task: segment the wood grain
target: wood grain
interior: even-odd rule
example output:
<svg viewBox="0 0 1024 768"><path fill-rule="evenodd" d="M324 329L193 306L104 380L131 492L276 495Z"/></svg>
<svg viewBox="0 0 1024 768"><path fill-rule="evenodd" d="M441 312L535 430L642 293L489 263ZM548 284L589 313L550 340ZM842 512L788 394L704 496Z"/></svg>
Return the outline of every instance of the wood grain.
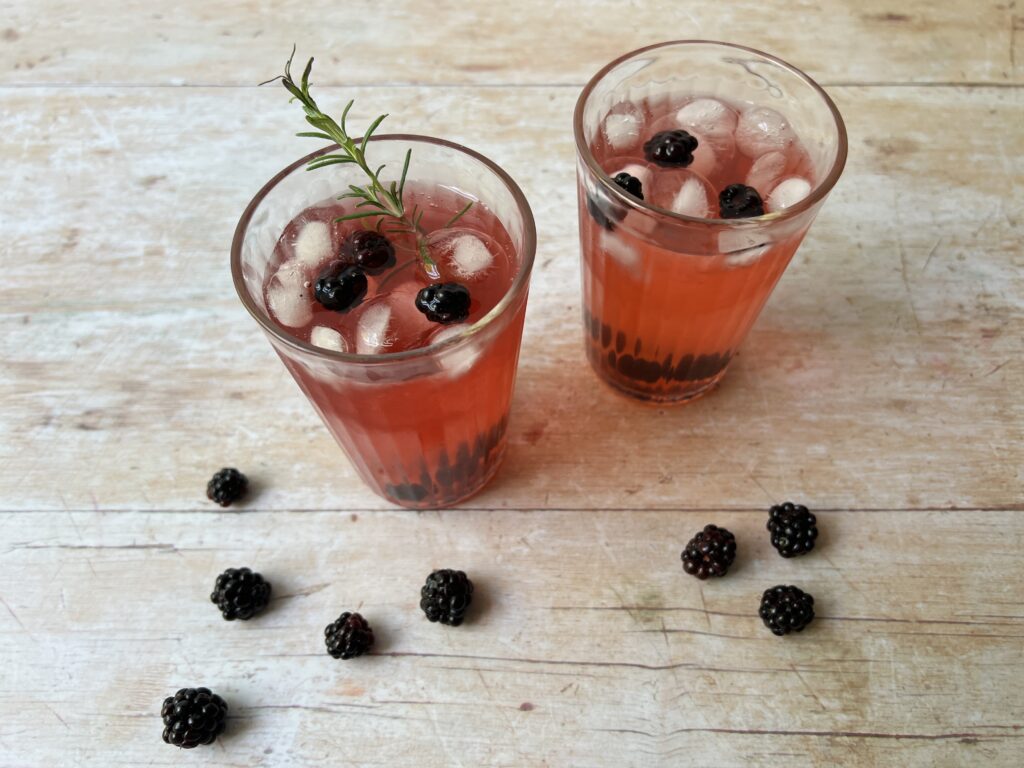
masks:
<svg viewBox="0 0 1024 768"><path fill-rule="evenodd" d="M763 513L511 512L377 513L363 516L338 512L109 514L57 513L1 516L0 620L5 678L0 744L20 745L4 765L103 765L116 752L118 765L179 764L183 757L159 742L158 702L181 685L208 683L229 700L230 731L203 761L219 765L309 765L325 760L366 765L669 765L774 766L783 752L791 765L1015 765L1022 746L1024 705L1016 686L1024 673L1022 601L1024 518L1011 512L824 513L819 548L801 561L781 560L767 542ZM274 584L276 598L267 615L247 623L225 623L206 597L219 570L245 562L259 568ZM470 622L458 629L431 625L418 613L418 587L430 568L464 567L479 586ZM704 583L683 574L678 554L686 538L709 518L734 530L740 543L738 560L728 578ZM773 584L796 582L816 596L819 617L805 633L782 640L768 633L755 614L761 590ZM379 635L375 655L344 664L323 653L321 628L343 610L359 608ZM48 739L30 739L42 727Z"/></svg>
<svg viewBox="0 0 1024 768"><path fill-rule="evenodd" d="M253 85L277 74L293 44L323 62L317 82L352 85L559 84L581 85L614 56L667 38L725 40L773 52L827 83L896 82L1021 84L1024 80L1024 43L1019 33L1021 10L1011 2L984 0L969 3L928 0L790 0L783 4L743 0L726 4L649 2L523 0L517 3L397 0L385 3L288 0L267 3L250 0L188 0L161 7L142 0L95 0L86 5L70 0L17 1L0 25L0 82L11 84L71 84Z"/></svg>
<svg viewBox="0 0 1024 768"><path fill-rule="evenodd" d="M183 2L0 2L0 575L0 767L216 764L220 766L716 766L1018 768L1024 748L1024 559L1024 131L1024 13L1011 2L966 3L881 0L719 4L590 2L453 3ZM444 136L484 151L519 180L534 208L541 236L505 465L492 486L462 509L418 514L390 508L361 485L232 293L227 252L239 211L268 177L311 146L291 137L300 120L278 87L251 87L276 72L294 41L317 58L324 103L356 98L355 121L390 111L386 128ZM601 388L582 356L571 111L582 82L615 54L665 38L722 38L776 52L829 85L851 132L850 165L717 394L680 410L637 406ZM184 755L160 743L159 701L182 685L213 686L231 701L229 732L211 749ZM455 630L428 624L417 611L417 588L432 567L464 567L479 585L472 621ZM272 610L255 622L226 624L206 600L217 572L244 563L263 571L276 587ZM813 506L823 523L819 549L796 562L777 557L763 528L767 505L789 497ZM729 578L704 584L682 574L678 553L693 531L713 520L738 534L741 555ZM795 582L816 595L819 618L806 633L779 641L755 616L762 589ZM322 653L322 626L353 607L365 613L379 636L374 656L343 664ZM202 497L208 475L223 464L242 467L254 483L248 502L222 513Z"/></svg>
<svg viewBox="0 0 1024 768"><path fill-rule="evenodd" d="M1024 133L1004 131L1021 111L1021 90L834 88L854 140L850 165L716 397L678 410L647 409L621 400L598 385L583 360L575 219L574 150L567 126L575 95L563 89L353 89L362 119L370 105L394 112L393 130L433 129L492 155L522 182L537 214L540 243L511 428L512 451L494 486L470 504L487 508L759 508L795 495L818 508L1020 508L1024 460L1024 371L1020 340L1024 332L1021 181L1024 175ZM288 136L298 120L280 93L239 89L37 89L3 94L4 166L17 169L0 202L6 280L0 286L0 319L7 357L0 383L6 404L0 443L0 509L196 509L207 504L200 491L212 467L237 463L261 484L254 509L384 507L356 478L233 294L226 255L237 215L260 184L308 144ZM224 112L250 115L244 149L221 121ZM82 454L104 458L99 472L82 466ZM47 210L46 226L23 211ZM66 484L45 482L53 474L76 479ZM514 120L522 112L536 116L525 126Z"/></svg>

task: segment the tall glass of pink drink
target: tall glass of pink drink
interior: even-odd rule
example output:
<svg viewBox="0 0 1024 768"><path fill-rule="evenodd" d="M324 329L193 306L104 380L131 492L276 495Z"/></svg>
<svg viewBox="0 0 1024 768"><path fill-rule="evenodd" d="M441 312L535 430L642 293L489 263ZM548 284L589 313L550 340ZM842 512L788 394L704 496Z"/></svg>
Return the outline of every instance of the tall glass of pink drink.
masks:
<svg viewBox="0 0 1024 768"><path fill-rule="evenodd" d="M471 150L440 139L409 135L376 136L371 142L374 163L400 169L409 148L413 159L404 191L406 209L423 211L419 226L428 236L438 274L426 274L412 234L388 234L393 252L384 267L367 270L365 294L349 308L337 312L324 308L313 296L318 277L340 258L356 233L375 231L375 220L336 221L356 209L353 200L339 200L337 195L366 180L352 164L335 164L307 174L307 162L337 149L330 146L297 161L269 181L246 208L237 227L231 251L232 276L240 298L367 485L389 501L414 509L452 506L479 491L495 473L506 449L506 431L536 241L533 217L522 191L498 165ZM473 298L466 320L453 324L431 323L415 305L417 293L430 284L451 279L467 286ZM473 205L453 226L445 225L469 203Z"/></svg>
<svg viewBox="0 0 1024 768"><path fill-rule="evenodd" d="M596 74L583 91L575 109L584 324L588 358L598 377L620 392L639 399L660 402L684 402L708 392L719 382L843 169L848 145L842 119L829 96L805 74L774 57L739 46L703 41L678 41L651 46L619 57Z"/></svg>

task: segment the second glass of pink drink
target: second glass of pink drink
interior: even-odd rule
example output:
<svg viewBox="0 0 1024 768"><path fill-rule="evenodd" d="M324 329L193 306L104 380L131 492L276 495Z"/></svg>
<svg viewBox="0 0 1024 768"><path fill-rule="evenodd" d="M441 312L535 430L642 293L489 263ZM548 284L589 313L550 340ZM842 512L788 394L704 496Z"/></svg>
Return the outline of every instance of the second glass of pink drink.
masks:
<svg viewBox="0 0 1024 768"><path fill-rule="evenodd" d="M299 160L274 177L250 203L237 226L231 257L234 281L242 302L264 329L271 344L368 486L392 502L417 509L450 506L478 492L494 474L505 452L507 426L536 239L532 213L520 189L502 169L476 152L443 140L420 136L390 135L352 141L353 151L365 150L366 164L344 160L343 148L329 147ZM367 172L383 166L394 174L377 188L367 182ZM403 215L390 215L355 191L361 189Z"/></svg>
<svg viewBox="0 0 1024 768"><path fill-rule="evenodd" d="M644 48L615 60L594 76L579 98L573 122L577 147L585 336L589 361L600 378L619 391L640 399L661 402L688 401L712 389L722 377L844 167L847 145L843 120L828 95L804 73L773 57L744 47L704 41L679 41Z"/></svg>

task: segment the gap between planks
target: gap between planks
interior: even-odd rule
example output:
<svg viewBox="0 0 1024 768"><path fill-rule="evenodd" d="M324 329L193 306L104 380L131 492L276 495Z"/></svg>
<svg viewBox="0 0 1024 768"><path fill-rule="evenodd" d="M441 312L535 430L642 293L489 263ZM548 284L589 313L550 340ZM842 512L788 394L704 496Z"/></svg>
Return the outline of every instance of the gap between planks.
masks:
<svg viewBox="0 0 1024 768"><path fill-rule="evenodd" d="M236 509L154 508L98 508L0 509L0 515L83 514L158 514L201 515L306 514L347 514L402 513L412 515L478 513L490 514L511 513L549 513L553 514L582 513L709 514L715 513L736 514L764 514L767 507L640 507L634 508L618 506L598 507L463 507L418 510L399 507L358 507L252 508L240 506ZM835 508L815 507L814 513L843 514L879 514L902 513L912 514L951 513L987 514L1005 512L1024 512L1024 504L958 507L952 506Z"/></svg>

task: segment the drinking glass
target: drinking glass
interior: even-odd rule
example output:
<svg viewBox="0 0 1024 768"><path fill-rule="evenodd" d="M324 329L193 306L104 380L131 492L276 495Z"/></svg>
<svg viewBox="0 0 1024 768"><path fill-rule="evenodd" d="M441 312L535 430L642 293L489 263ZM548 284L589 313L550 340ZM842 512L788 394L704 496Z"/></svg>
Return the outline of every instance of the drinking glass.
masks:
<svg viewBox="0 0 1024 768"><path fill-rule="evenodd" d="M438 508L454 505L480 491L496 472L506 449L506 432L536 242L533 214L520 188L498 165L472 150L441 139L411 135L381 135L373 138L374 162L401 169L406 151L412 149L409 183L457 190L486 204L504 226L512 242L518 271L508 292L488 314L453 337L431 345L402 352L364 355L338 352L311 345L289 334L269 316L262 289L273 262L275 244L290 220L308 207L363 182L362 171L353 164L335 164L307 174L306 163L337 148L335 144L298 160L273 177L248 204L237 226L230 255L233 280L242 303L262 328L276 352L370 490L393 502L408 508Z"/></svg>
<svg viewBox="0 0 1024 768"><path fill-rule="evenodd" d="M687 401L711 390L722 377L843 169L847 152L846 130L838 110L824 90L798 69L772 56L740 46L708 41L674 41L642 48L612 61L592 78L579 97L574 114L582 265L583 316L588 360L599 378L620 392L638 399L665 403ZM750 219L708 219L686 216L641 200L620 188L598 162L594 148L608 145L602 135L608 115L636 114L689 97L717 98L726 103L767 106L784 116L804 145L811 170L809 195L790 207Z"/></svg>

